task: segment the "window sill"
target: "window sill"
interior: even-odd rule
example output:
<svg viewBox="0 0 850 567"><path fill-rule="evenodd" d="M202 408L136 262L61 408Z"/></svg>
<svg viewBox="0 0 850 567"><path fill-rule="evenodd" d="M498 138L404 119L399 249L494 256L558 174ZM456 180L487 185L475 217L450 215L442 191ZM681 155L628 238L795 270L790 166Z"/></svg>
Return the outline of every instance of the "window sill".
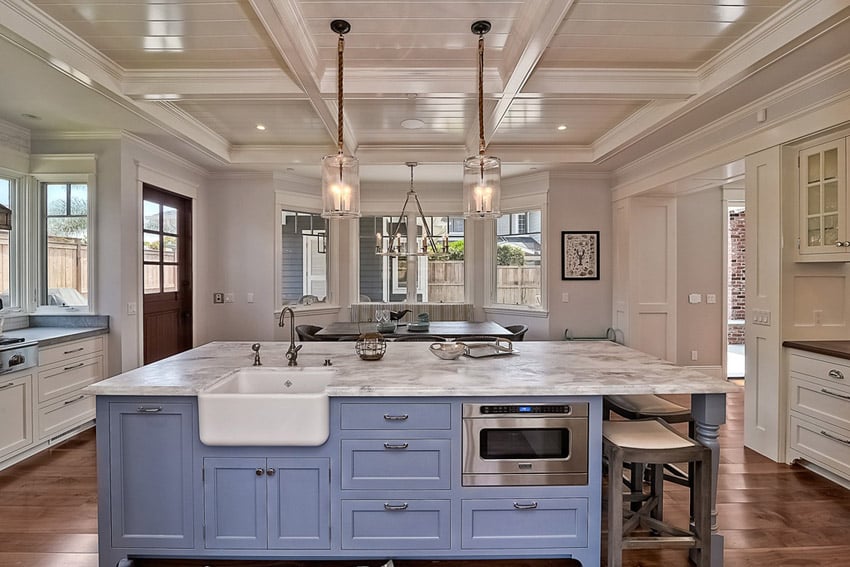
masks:
<svg viewBox="0 0 850 567"><path fill-rule="evenodd" d="M523 316L541 318L548 318L549 314L548 310L541 308L534 308L526 306L492 305L483 307L484 312L488 314L496 314L513 315L522 314Z"/></svg>
<svg viewBox="0 0 850 567"><path fill-rule="evenodd" d="M338 314L342 307L338 305L320 304L313 304L309 305L290 305L284 306L292 308L296 315L303 314L317 315L334 314ZM274 311L274 316L279 318L282 309Z"/></svg>

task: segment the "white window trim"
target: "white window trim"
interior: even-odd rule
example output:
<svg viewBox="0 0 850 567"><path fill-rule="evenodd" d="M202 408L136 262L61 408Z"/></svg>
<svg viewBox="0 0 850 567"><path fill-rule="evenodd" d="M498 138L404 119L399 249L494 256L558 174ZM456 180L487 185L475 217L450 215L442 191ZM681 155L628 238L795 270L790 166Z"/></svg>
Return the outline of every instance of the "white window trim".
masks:
<svg viewBox="0 0 850 567"><path fill-rule="evenodd" d="M496 288L496 224L495 220L485 221L490 225L485 227L483 252L486 275L484 279L485 289L483 311L495 314L503 311L509 314L523 313L532 316L548 317L548 276L549 272L548 249L550 244L548 234L548 189L549 179L548 174L543 173L519 181L516 185L516 195L512 190L512 184L505 182L501 205L502 215L540 209L541 213L541 303L540 307L500 304L495 302ZM529 191L523 195L521 191Z"/></svg>
<svg viewBox="0 0 850 567"><path fill-rule="evenodd" d="M66 315L73 314L88 315L97 313L97 259L96 176L93 170L95 165L94 157L85 155L68 155L56 160L49 159L53 156L33 156L35 166L39 163L37 158L44 160L45 164L52 166L59 165L77 170L91 168L91 173L34 173L31 179L31 186L28 191L27 219L38 219L31 223L28 232L30 243L37 243L37 249L25 251L26 257L37 259L32 264L26 267L29 285L25 285L25 294L29 312L38 315ZM40 267L42 262L45 235L41 207L41 188L43 183L87 183L88 193L88 303L86 307L68 307L40 305L41 289Z"/></svg>
<svg viewBox="0 0 850 567"><path fill-rule="evenodd" d="M314 214L321 214L322 208L321 199L314 197L282 190L275 190L275 216L274 275L275 279L274 286L274 314L279 315L283 306L277 304L282 293L280 275L282 268L282 240L281 211L287 211ZM299 312L307 312L314 314L337 313L340 309L339 299L340 295L339 279L340 265L340 234L344 229L344 223L335 223L331 228L329 219L326 252L328 256L327 279L327 299L326 303L301 306L288 306Z"/></svg>

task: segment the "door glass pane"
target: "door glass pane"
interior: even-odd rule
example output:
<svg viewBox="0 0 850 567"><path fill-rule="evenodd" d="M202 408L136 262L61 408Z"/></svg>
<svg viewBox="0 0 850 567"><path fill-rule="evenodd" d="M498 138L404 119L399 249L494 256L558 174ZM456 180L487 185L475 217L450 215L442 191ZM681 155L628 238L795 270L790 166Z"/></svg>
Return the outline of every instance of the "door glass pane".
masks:
<svg viewBox="0 0 850 567"><path fill-rule="evenodd" d="M160 238L158 234L144 233L143 236L143 261L152 262L157 262L161 259L159 255L161 246L160 242Z"/></svg>
<svg viewBox="0 0 850 567"><path fill-rule="evenodd" d="M833 181L824 183L823 189L824 203L823 207L824 213L832 213L838 211L838 186L837 181Z"/></svg>
<svg viewBox="0 0 850 567"><path fill-rule="evenodd" d="M808 187L808 215L818 214L821 212L820 207L820 185L816 185Z"/></svg>
<svg viewBox="0 0 850 567"><path fill-rule="evenodd" d="M808 246L820 246L821 244L820 217L814 217L808 219Z"/></svg>
<svg viewBox="0 0 850 567"><path fill-rule="evenodd" d="M163 256L162 261L168 263L176 263L179 261L178 256L178 238L174 236L163 236Z"/></svg>
<svg viewBox="0 0 850 567"><path fill-rule="evenodd" d="M88 211L88 192L87 185L83 184L71 184L70 189L70 215L87 215Z"/></svg>
<svg viewBox="0 0 850 567"><path fill-rule="evenodd" d="M144 293L147 294L160 292L160 274L159 265L144 265Z"/></svg>
<svg viewBox="0 0 850 567"><path fill-rule="evenodd" d="M147 230L158 231L160 227L159 216L159 204L148 201L143 201L143 228Z"/></svg>
<svg viewBox="0 0 850 567"><path fill-rule="evenodd" d="M163 205L163 226L162 231L173 234L177 234L177 209Z"/></svg>
<svg viewBox="0 0 850 567"><path fill-rule="evenodd" d="M838 172L838 148L834 148L824 152L824 163L823 170L824 168L823 177L825 179L836 179Z"/></svg>
<svg viewBox="0 0 850 567"><path fill-rule="evenodd" d="M178 289L178 267L175 265L163 265L163 292L176 292Z"/></svg>
<svg viewBox="0 0 850 567"><path fill-rule="evenodd" d="M808 160L808 183L811 183L820 180L821 176L820 167L820 154L815 154L809 155Z"/></svg>
<svg viewBox="0 0 850 567"><path fill-rule="evenodd" d="M825 246L833 246L838 240L838 214L831 214L829 215L824 215L823 219L824 229L824 236L823 241Z"/></svg>

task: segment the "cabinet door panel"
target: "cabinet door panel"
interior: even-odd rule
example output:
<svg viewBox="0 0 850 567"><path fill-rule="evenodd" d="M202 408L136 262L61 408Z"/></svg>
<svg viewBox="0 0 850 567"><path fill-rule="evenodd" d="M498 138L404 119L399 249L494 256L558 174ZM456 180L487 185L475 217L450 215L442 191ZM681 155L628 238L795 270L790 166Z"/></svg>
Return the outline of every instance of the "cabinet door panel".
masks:
<svg viewBox="0 0 850 567"><path fill-rule="evenodd" d="M28 446L33 442L32 394L33 380L32 373L14 378L4 377L0 382L0 457L11 454Z"/></svg>
<svg viewBox="0 0 850 567"><path fill-rule="evenodd" d="M587 529L588 501L582 498L550 499L492 499L464 500L462 504L462 547L467 548L489 549L494 548L517 549L521 548L532 549L575 547L587 547Z"/></svg>
<svg viewBox="0 0 850 567"><path fill-rule="evenodd" d="M204 464L205 547L215 549L229 548L236 549L263 549L267 547L267 523L266 518L267 494L265 470L266 466L266 458L206 458Z"/></svg>
<svg viewBox="0 0 850 567"><path fill-rule="evenodd" d="M329 460L318 458L277 458L268 460L268 469L275 473L267 478L268 488L268 520L269 548L282 549L328 549L330 545L330 489Z"/></svg>
<svg viewBox="0 0 850 567"><path fill-rule="evenodd" d="M109 413L110 419L109 455L111 484L110 495L112 531L112 546L117 547L192 548L194 544L193 523L193 481L191 468L192 458L194 415L191 404L161 403L110 403Z"/></svg>

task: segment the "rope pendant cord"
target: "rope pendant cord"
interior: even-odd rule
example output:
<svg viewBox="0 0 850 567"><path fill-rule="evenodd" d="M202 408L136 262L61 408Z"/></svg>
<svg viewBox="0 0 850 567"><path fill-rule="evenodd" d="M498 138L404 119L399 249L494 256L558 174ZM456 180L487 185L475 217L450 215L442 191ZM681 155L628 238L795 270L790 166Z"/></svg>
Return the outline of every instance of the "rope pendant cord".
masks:
<svg viewBox="0 0 850 567"><path fill-rule="evenodd" d="M484 39L483 34L479 35L478 48L478 108L479 130L479 155L483 156L485 153L484 130L483 115L483 77L484 55Z"/></svg>
<svg viewBox="0 0 850 567"><path fill-rule="evenodd" d="M343 121L343 68L344 46L344 37L341 33L338 40L338 150L341 155L343 152L343 132L344 128Z"/></svg>

